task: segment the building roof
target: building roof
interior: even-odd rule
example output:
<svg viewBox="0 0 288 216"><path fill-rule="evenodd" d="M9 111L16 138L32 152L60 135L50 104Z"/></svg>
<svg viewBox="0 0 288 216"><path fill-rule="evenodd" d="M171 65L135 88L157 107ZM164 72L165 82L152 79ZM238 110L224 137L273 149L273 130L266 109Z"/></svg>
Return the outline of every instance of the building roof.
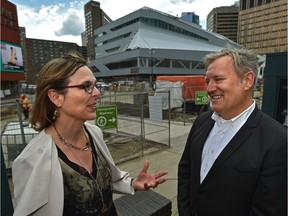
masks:
<svg viewBox="0 0 288 216"><path fill-rule="evenodd" d="M228 44L236 48L241 48L241 46L233 41L223 36L216 33L207 31L195 24L156 10L148 7L144 7L101 27L95 30L95 35L102 35L96 38L96 43L100 45L96 49L96 54L97 58L118 53L137 48L170 49L197 51L218 51Z"/></svg>
<svg viewBox="0 0 288 216"><path fill-rule="evenodd" d="M224 48L223 47L214 45L204 41L195 39L191 40L191 37L186 36L179 37L179 34L169 32L161 31L155 31L155 29L143 27L143 28L138 29L136 33L133 37L127 49L143 48L166 49L188 50L207 51L218 51Z"/></svg>

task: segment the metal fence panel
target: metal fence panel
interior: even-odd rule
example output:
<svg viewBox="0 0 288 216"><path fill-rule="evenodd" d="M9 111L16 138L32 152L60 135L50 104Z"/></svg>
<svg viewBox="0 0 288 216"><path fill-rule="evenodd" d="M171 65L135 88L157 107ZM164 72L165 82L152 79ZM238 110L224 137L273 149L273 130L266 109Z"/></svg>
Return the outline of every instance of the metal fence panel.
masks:
<svg viewBox="0 0 288 216"><path fill-rule="evenodd" d="M149 108L149 94L141 92L115 92L108 94L107 93L102 95L98 105L117 105L118 121L118 126L114 129L103 130L104 138L113 157L116 164L130 159L136 157L142 156L147 153L157 151L170 146L170 116L166 114L163 114L164 117L162 121L156 122L150 119ZM7 169L11 169L13 161L17 157L32 138L38 134L35 130L31 128L27 120L23 120L24 118L20 105L16 102L4 103L1 104L2 115L1 128L1 143L3 151L5 164ZM88 121L92 124L96 124L95 121ZM169 90L163 93L169 95Z"/></svg>
<svg viewBox="0 0 288 216"><path fill-rule="evenodd" d="M109 129L104 131L104 138L116 163L119 163L130 159L136 157L142 156L147 153L153 152L170 146L170 118L164 119L160 122L156 122L150 119L149 100L149 94L146 92L115 92L101 96L100 105L110 105L112 104L117 106L118 118L117 129ZM166 91L167 96L170 93Z"/></svg>
<svg viewBox="0 0 288 216"><path fill-rule="evenodd" d="M135 89L120 88L115 91L105 91L101 96L99 103L101 105L116 105L118 114L118 125L116 129L111 129L103 130L104 134L104 138L113 156L116 163L128 160L135 157L142 156L147 153L159 150L170 146L170 121L174 121L186 123L193 123L197 116L202 112L210 109L210 105L196 105L193 94L187 95L187 92L194 92L200 89L197 87L187 86L180 89L182 104L175 107L171 108L171 104L179 104L179 97L171 93L174 89L158 89L154 92L135 92ZM29 123L25 120L20 106L18 102L12 101L13 102L1 103L1 141L6 167L11 168L13 160L15 159L26 145L38 132L29 127ZM161 112L161 121L155 121L151 116L153 110L149 101L150 96L161 96L163 106ZM255 90L254 97L258 106L261 110L262 95L262 91ZM31 95L30 100L31 105L33 106L33 99L34 95ZM91 124L95 124L95 121L90 121Z"/></svg>
<svg viewBox="0 0 288 216"><path fill-rule="evenodd" d="M16 101L12 102L6 103L1 103L1 144L3 151L4 161L7 169L11 169L14 160L21 152L30 140L38 133L29 126L28 120L23 120L24 116L20 104Z"/></svg>

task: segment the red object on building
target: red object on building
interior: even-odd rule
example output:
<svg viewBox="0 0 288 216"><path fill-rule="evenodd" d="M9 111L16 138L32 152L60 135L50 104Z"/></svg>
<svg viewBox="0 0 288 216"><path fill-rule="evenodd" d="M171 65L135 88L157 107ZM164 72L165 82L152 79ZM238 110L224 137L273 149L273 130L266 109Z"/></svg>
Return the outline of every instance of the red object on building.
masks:
<svg viewBox="0 0 288 216"><path fill-rule="evenodd" d="M20 38L18 22L17 11L16 5L15 5L10 2L6 0L1 0L1 40L2 40L16 44L20 44Z"/></svg>
<svg viewBox="0 0 288 216"><path fill-rule="evenodd" d="M11 46L15 45L20 47L21 46L20 33L18 22L17 12L17 8L16 5L6 0L1 0L1 47L4 44L11 44ZM4 81L16 81L25 80L25 76L24 71L22 72L12 72L8 70L1 68L1 82ZM1 50L2 54L3 50ZM19 56L18 59L19 61Z"/></svg>
<svg viewBox="0 0 288 216"><path fill-rule="evenodd" d="M157 76L156 80L158 81L162 80L164 81L179 82L179 81L183 83L182 90L182 95L183 99L190 100L188 99L194 100L195 98L195 92L198 91L204 91L208 90L206 88L205 76L203 75L191 75L189 76Z"/></svg>

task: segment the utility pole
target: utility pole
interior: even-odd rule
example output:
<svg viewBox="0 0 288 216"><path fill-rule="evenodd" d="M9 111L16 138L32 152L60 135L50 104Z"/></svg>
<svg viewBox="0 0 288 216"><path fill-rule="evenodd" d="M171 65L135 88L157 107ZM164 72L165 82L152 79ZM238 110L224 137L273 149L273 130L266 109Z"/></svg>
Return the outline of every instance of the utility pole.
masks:
<svg viewBox="0 0 288 216"><path fill-rule="evenodd" d="M153 53L156 51L152 48L149 48L150 56L150 62L151 72L150 85L153 90L154 81L153 79L154 73L153 69L154 71L153 61Z"/></svg>

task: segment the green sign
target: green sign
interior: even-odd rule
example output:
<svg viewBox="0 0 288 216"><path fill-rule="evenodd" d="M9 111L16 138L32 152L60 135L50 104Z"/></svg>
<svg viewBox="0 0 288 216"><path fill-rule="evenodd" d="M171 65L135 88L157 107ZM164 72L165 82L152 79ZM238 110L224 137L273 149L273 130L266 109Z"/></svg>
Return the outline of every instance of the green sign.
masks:
<svg viewBox="0 0 288 216"><path fill-rule="evenodd" d="M117 109L116 105L106 105L104 106L97 106L96 109L96 125L102 129L106 129L117 128Z"/></svg>
<svg viewBox="0 0 288 216"><path fill-rule="evenodd" d="M195 104L198 105L205 105L209 103L209 99L207 91L196 91L195 94Z"/></svg>

